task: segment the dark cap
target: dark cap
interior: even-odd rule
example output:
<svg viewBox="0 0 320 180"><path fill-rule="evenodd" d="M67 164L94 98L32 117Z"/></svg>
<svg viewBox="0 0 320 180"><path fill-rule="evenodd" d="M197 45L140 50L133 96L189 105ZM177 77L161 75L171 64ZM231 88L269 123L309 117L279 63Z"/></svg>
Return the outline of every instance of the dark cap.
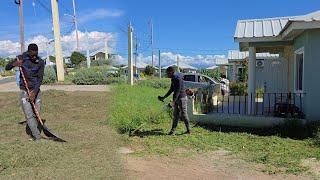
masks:
<svg viewBox="0 0 320 180"><path fill-rule="evenodd" d="M28 49L28 51L38 51L38 46L36 44L32 43L33 44L29 44Z"/></svg>

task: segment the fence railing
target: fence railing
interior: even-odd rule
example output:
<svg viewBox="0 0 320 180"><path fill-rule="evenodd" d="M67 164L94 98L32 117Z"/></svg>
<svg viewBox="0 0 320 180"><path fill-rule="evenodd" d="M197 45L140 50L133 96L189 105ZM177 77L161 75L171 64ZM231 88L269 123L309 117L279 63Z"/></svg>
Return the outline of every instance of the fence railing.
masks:
<svg viewBox="0 0 320 180"><path fill-rule="evenodd" d="M216 95L208 93L200 92L196 92L195 97L196 109L203 113L235 114L245 115L266 116L284 117L304 118L304 99L306 95L305 93L254 93L238 96L240 95Z"/></svg>

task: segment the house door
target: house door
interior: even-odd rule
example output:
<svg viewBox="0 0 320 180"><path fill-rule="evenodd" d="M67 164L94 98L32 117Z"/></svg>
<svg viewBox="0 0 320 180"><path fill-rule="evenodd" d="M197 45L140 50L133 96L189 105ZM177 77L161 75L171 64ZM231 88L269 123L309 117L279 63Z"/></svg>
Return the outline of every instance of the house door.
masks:
<svg viewBox="0 0 320 180"><path fill-rule="evenodd" d="M282 58L278 58L276 59L266 59L265 58L263 67L257 67L256 70L257 79L256 86L258 88L264 88L265 93L284 93L288 92L288 62L286 59Z"/></svg>

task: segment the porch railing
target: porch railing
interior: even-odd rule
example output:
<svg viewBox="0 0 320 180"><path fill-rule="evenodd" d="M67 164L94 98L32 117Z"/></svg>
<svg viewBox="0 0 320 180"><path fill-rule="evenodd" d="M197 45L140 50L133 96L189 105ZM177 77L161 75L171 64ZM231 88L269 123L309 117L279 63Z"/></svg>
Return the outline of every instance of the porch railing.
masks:
<svg viewBox="0 0 320 180"><path fill-rule="evenodd" d="M270 116L281 117L285 118L288 117L299 118L304 119L304 99L306 95L305 93L253 93L245 95L216 95L208 93L199 92L195 94L195 98L196 108L198 112L207 113L230 114L250 115L261 116Z"/></svg>

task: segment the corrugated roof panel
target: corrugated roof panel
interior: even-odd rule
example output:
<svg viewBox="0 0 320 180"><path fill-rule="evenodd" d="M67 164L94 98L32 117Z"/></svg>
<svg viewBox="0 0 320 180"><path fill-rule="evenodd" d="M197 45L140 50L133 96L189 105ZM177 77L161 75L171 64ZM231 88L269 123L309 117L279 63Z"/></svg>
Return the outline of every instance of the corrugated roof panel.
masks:
<svg viewBox="0 0 320 180"><path fill-rule="evenodd" d="M249 52L247 51L241 52L237 50L230 50L228 53L228 60L241 60L246 58L249 57ZM262 53L256 53L256 58L278 58L279 56L279 54Z"/></svg>
<svg viewBox="0 0 320 180"><path fill-rule="evenodd" d="M246 24L245 22L239 22L238 24L237 33L237 37L243 38L245 34Z"/></svg>
<svg viewBox="0 0 320 180"><path fill-rule="evenodd" d="M272 28L272 24L270 20L264 20L263 23L264 36L273 36L274 35L273 32Z"/></svg>
<svg viewBox="0 0 320 180"><path fill-rule="evenodd" d="M285 26L288 22L288 19L280 19L281 29L285 27Z"/></svg>
<svg viewBox="0 0 320 180"><path fill-rule="evenodd" d="M253 37L254 33L254 22L252 21L250 21L246 23L245 33L245 37Z"/></svg>
<svg viewBox="0 0 320 180"><path fill-rule="evenodd" d="M271 23L272 21L273 32L275 36L279 35L279 34L282 29L280 22L280 20L272 20Z"/></svg>
<svg viewBox="0 0 320 180"><path fill-rule="evenodd" d="M306 22L315 21L320 21L320 11L315 11L317 12L310 13L306 15L299 16L283 17L260 19L242 20L238 21L237 27L236 29L235 38L240 38L265 37L271 37L278 36L279 34L285 27L289 21L302 21Z"/></svg>
<svg viewBox="0 0 320 180"><path fill-rule="evenodd" d="M254 24L254 37L263 37L263 25L262 21L256 21Z"/></svg>

